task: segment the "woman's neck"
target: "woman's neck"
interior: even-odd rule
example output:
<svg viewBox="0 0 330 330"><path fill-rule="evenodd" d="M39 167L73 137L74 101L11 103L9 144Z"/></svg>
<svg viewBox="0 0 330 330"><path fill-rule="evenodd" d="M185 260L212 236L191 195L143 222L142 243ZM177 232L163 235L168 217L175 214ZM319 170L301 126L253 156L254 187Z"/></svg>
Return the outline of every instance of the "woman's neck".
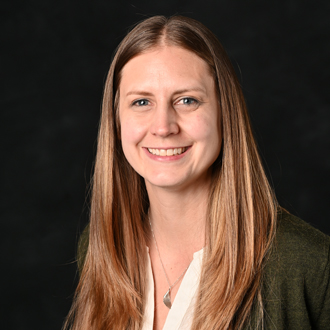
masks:
<svg viewBox="0 0 330 330"><path fill-rule="evenodd" d="M200 185L196 186L192 189L174 190L162 189L158 187L153 187L147 184L147 188L150 202L150 206L149 215L152 227L158 244L170 254L172 251L192 254L205 246L205 229L209 195L209 184Z"/></svg>

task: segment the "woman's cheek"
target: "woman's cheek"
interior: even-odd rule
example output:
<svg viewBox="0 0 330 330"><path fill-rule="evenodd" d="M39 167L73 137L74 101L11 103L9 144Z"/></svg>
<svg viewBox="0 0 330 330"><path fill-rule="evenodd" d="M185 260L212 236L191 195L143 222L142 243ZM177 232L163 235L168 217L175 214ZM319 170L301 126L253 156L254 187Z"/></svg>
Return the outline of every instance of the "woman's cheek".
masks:
<svg viewBox="0 0 330 330"><path fill-rule="evenodd" d="M146 130L144 126L139 120L134 120L136 119L127 117L122 121L121 126L121 134L122 144L124 149L132 147L135 147L142 142L145 135Z"/></svg>
<svg viewBox="0 0 330 330"><path fill-rule="evenodd" d="M201 141L208 138L208 137L212 135L215 129L214 120L213 118L210 118L206 116L200 115L196 115L195 120L191 122L189 126L189 130L193 135L196 140Z"/></svg>

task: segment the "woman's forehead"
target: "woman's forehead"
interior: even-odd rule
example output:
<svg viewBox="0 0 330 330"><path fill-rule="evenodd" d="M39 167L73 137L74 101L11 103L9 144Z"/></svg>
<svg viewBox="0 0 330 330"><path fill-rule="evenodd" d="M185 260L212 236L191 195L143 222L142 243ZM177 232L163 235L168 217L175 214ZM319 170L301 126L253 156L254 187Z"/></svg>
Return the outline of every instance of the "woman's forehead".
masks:
<svg viewBox="0 0 330 330"><path fill-rule="evenodd" d="M120 90L125 89L129 86L136 85L134 88L141 88L141 84L156 86L160 85L187 84L192 85L199 84L205 88L209 83L210 78L214 82L213 76L207 63L200 57L194 53L184 48L176 46L164 46L152 48L130 59L123 68L121 75L121 83Z"/></svg>

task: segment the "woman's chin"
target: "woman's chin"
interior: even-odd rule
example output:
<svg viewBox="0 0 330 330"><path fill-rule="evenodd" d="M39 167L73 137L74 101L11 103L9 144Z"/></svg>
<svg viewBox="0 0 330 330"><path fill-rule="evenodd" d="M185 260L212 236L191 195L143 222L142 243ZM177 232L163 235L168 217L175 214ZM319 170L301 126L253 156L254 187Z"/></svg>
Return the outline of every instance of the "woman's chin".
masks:
<svg viewBox="0 0 330 330"><path fill-rule="evenodd" d="M173 176L175 175L167 176L149 177L145 177L146 187L152 189L163 189L175 191L182 190L196 189L196 185L200 187L209 182L208 176L199 176L195 177L186 173L186 175L181 175Z"/></svg>
<svg viewBox="0 0 330 330"><path fill-rule="evenodd" d="M185 181L187 181L182 178L172 177L160 177L156 178L145 178L146 185L148 188L148 186L153 189L157 188L164 189L178 188L185 185Z"/></svg>

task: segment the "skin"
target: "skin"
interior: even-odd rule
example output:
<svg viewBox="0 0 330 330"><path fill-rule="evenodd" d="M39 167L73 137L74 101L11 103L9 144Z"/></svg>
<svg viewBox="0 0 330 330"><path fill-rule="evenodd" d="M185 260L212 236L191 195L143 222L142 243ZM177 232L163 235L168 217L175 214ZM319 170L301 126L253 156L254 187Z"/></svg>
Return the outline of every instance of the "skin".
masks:
<svg viewBox="0 0 330 330"><path fill-rule="evenodd" d="M201 249L205 243L205 222L211 176L211 166L219 155L221 148L220 109L214 79L206 62L195 54L182 48L174 46L160 46L133 58L124 66L119 91L119 114L121 125L121 137L124 154L131 165L145 180L150 202L150 217L162 260L171 283L175 281L191 261L193 253ZM163 329L169 309L162 303L162 298L168 287L153 240L148 237L148 244L155 285L155 306L154 329ZM180 155L161 156L150 153L147 148L162 150L184 148L185 152ZM172 304L180 285L180 280L171 292Z"/></svg>

